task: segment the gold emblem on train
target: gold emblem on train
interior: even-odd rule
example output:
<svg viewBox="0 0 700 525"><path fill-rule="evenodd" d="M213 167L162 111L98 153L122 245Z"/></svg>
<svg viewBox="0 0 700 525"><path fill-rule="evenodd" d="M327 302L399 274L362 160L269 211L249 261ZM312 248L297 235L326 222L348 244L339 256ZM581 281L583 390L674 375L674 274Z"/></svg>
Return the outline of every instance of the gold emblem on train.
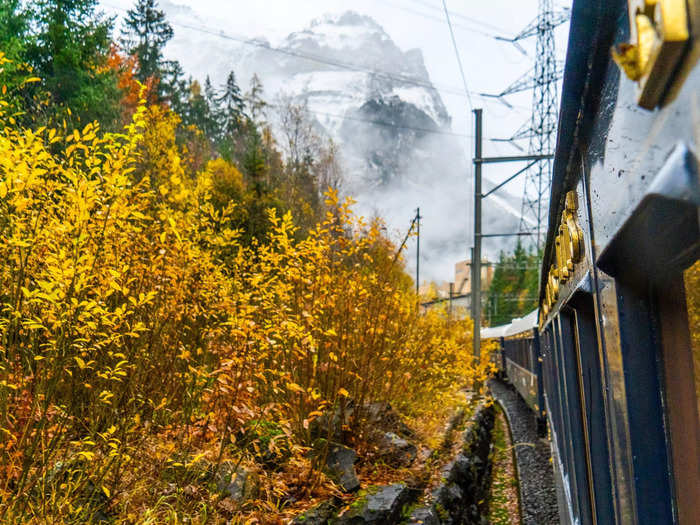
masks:
<svg viewBox="0 0 700 525"><path fill-rule="evenodd" d="M689 39L690 35L686 0L629 0L630 30L633 42L618 44L612 51L614 59L629 78L638 83L638 104L647 109L652 109L659 105L661 99L671 82Z"/></svg>
<svg viewBox="0 0 700 525"><path fill-rule="evenodd" d="M567 193L565 208L563 212L555 241L553 254L554 262L550 267L543 302L541 306L542 313L541 321L547 316L559 298L560 286L565 283L571 278L576 264L582 260L584 252L583 233L577 221L578 202L576 193L572 191Z"/></svg>

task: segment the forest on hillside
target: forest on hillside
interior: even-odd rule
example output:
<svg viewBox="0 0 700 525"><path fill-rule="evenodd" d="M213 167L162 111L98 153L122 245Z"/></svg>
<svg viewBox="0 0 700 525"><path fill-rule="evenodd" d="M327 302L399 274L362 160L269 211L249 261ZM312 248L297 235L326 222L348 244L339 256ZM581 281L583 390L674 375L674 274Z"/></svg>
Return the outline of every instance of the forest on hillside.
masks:
<svg viewBox="0 0 700 525"><path fill-rule="evenodd" d="M154 0L138 0L118 31L113 20L100 13L95 0L5 0L0 6L0 323L0 519L3 523L172 522L278 523L326 495L343 493L322 463L332 437L367 455L371 426L366 407L384 401L423 443L430 443L454 407L466 403L462 388L484 381L489 367L471 358L471 321L451 321L440 310L419 315L411 278L405 273L402 256L384 233L381 220L356 217L350 200L338 198L342 177L335 146L317 135L303 107L281 101L269 106L258 78L243 88L232 71L223 86L187 78L177 62L165 60L162 51L174 32ZM237 499L215 481L222 468L256 479L255 487ZM383 463L361 468L361 482L393 478L398 470ZM282 139L275 141L268 119L273 112L282 124ZM353 415L336 428L327 423L338 412Z"/></svg>
<svg viewBox="0 0 700 525"><path fill-rule="evenodd" d="M500 252L498 261L495 265L492 281L489 286L483 316L488 326L497 326L510 323L514 319L526 315L534 310L538 304L540 266L542 258L532 247L528 252L519 241L512 255Z"/></svg>

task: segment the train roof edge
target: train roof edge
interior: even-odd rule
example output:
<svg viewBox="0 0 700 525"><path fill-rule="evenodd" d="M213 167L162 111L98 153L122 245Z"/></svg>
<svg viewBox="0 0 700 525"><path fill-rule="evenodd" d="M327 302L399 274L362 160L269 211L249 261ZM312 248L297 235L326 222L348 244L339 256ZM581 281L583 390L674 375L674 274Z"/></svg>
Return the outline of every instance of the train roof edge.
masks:
<svg viewBox="0 0 700 525"><path fill-rule="evenodd" d="M530 331L538 326L538 315L539 309L536 309L521 318L512 319L511 323L492 327L481 328L480 333L482 339L492 339L516 335L528 331Z"/></svg>
<svg viewBox="0 0 700 525"><path fill-rule="evenodd" d="M586 126L590 125L596 114L596 105L599 95L596 87L601 84L607 67L611 59L610 50L613 44L616 27L616 18L620 11L618 3L602 0L574 0L571 12L571 19L564 75L551 187L548 225L548 229L540 277L540 303L543 297L548 275L548 265L551 258L555 235L557 231L557 219L564 207L567 189L574 186L577 173L570 173L569 166L578 140L585 135Z"/></svg>

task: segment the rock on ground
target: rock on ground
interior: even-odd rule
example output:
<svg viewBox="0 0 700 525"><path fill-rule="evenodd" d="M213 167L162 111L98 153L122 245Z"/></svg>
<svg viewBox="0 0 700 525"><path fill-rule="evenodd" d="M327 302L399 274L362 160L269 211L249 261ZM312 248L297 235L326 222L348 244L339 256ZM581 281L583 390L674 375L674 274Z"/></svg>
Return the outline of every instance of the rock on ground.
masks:
<svg viewBox="0 0 700 525"><path fill-rule="evenodd" d="M222 462L215 475L215 481L218 489L229 497L238 502L242 502L256 497L258 493L259 487L257 476L243 467L232 462Z"/></svg>
<svg viewBox="0 0 700 525"><path fill-rule="evenodd" d="M321 503L293 520L291 525L327 525L335 515L338 509L338 502L335 500L329 500Z"/></svg>
<svg viewBox="0 0 700 525"><path fill-rule="evenodd" d="M383 525L396 524L400 520L405 506L411 503L418 496L419 491L409 488L403 482L390 485L369 488L344 512L332 523L336 525Z"/></svg>
<svg viewBox="0 0 700 525"><path fill-rule="evenodd" d="M392 432L385 432L378 441L378 455L383 458L391 465L397 467L405 467L411 465L416 458L417 454L417 447L411 443Z"/></svg>
<svg viewBox="0 0 700 525"><path fill-rule="evenodd" d="M328 473L341 487L346 492L354 492L360 488L360 483L356 475L354 464L357 460L357 455L355 451L340 444L334 443L330 443L326 460L326 469Z"/></svg>
<svg viewBox="0 0 700 525"><path fill-rule="evenodd" d="M490 478L490 464L489 459L491 444L491 434L494 423L494 407L481 405L476 411L463 435L463 443L461 452L441 470L442 483L433 490L427 504L413 511L407 523L420 523L422 517L437 525L480 525L485 522L485 501L487 497Z"/></svg>
<svg viewBox="0 0 700 525"><path fill-rule="evenodd" d="M413 511L405 523L405 525L442 525L440 520L435 510L432 508L421 507L414 510Z"/></svg>

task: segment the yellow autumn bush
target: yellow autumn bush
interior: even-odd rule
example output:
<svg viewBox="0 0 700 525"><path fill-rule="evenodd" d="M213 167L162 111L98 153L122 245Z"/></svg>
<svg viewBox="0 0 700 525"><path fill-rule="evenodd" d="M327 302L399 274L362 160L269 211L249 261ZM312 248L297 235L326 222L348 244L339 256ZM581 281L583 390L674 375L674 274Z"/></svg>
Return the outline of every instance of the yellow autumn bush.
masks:
<svg viewBox="0 0 700 525"><path fill-rule="evenodd" d="M177 465L187 469L203 457L215 462L235 452L237 433L252 421L272 420L297 447L310 444L309 425L329 407L352 400L357 404L386 399L408 416L418 417L440 406L441 400L474 379L484 380L488 366L471 363L470 321L448 323L439 311L419 316L411 282L378 222L365 223L330 191L326 218L300 240L292 216L268 212L272 230L266 242L241 243L235 226L236 202L221 198L244 190L238 170L222 161L210 162L199 177L186 177L175 137L177 117L163 107L148 107L142 102L123 134L102 133L95 123L80 129L20 129L0 114L0 363L0 522L85 522L107 512L133 522L133 508L151 509L164 499L157 489L163 470Z"/></svg>

